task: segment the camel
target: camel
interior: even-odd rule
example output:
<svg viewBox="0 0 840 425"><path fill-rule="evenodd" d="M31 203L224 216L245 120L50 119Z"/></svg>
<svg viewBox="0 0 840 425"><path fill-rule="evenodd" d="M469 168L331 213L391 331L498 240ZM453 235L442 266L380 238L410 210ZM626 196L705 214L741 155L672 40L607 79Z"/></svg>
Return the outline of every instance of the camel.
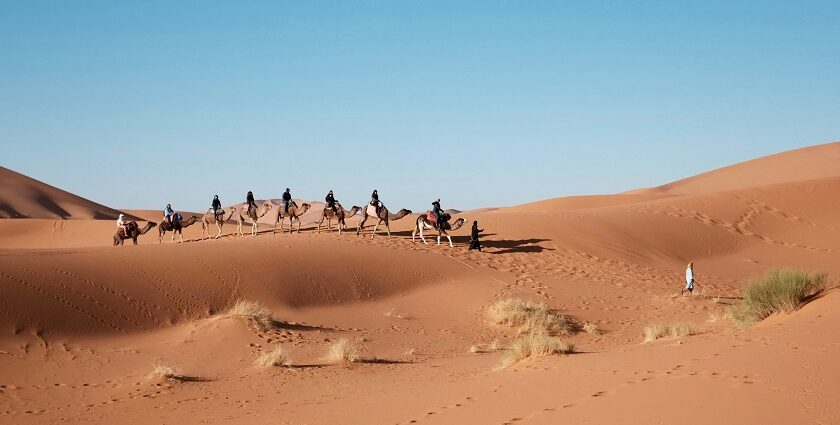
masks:
<svg viewBox="0 0 840 425"><path fill-rule="evenodd" d="M390 214L387 208L383 205L379 208L379 213L377 214L375 206L369 204L364 208L362 210L362 218L357 229L357 236L363 233L364 224L370 215L379 219L377 223L374 227L371 236L374 237L380 224L384 223L386 228L388 237L391 237L389 225L389 221L400 219L412 213L411 210L403 209L399 210L397 214Z"/></svg>
<svg viewBox="0 0 840 425"><path fill-rule="evenodd" d="M328 222L328 230L331 231L331 221L333 218L337 219L338 225L338 232L341 236L342 231L346 226L345 219L348 218L353 217L361 208L357 206L353 206L348 214L341 205L342 204L336 202L336 212L326 206L324 208L321 219L318 224L318 233L320 233L321 225L325 218Z"/></svg>
<svg viewBox="0 0 840 425"><path fill-rule="evenodd" d="M296 218L298 222L298 234L300 231L301 221L300 217L310 209L311 205L307 203L302 203L300 207L296 203L292 203L285 214L290 220L289 234L293 232L293 223ZM283 232L283 223L285 218L282 206L278 207L278 212L274 227L274 233L276 231L278 221L280 224L280 231Z"/></svg>
<svg viewBox="0 0 840 425"><path fill-rule="evenodd" d="M222 227L224 223L232 218L236 212L237 207L231 207L224 211L223 209L221 221L217 220L215 215L212 209L210 209L202 216L202 238L206 239L210 239L209 230L210 223L215 223L217 226L218 232L214 239L220 238L222 231Z"/></svg>
<svg viewBox="0 0 840 425"><path fill-rule="evenodd" d="M266 215L272 207L271 202L264 202L258 209L250 208L246 212L240 207L234 207L236 212L235 216L237 220L237 234L240 236L244 236L242 226L246 219L251 221L252 226L251 235L256 236L258 227L257 222L258 219Z"/></svg>
<svg viewBox="0 0 840 425"><path fill-rule="evenodd" d="M200 220L197 216L191 216L188 220L182 221L176 226L164 220L159 226L159 243L161 243L163 235L168 231L173 232L171 242L174 242L175 236L177 233L180 238L180 242L183 243L182 229L190 226Z"/></svg>
<svg viewBox="0 0 840 425"><path fill-rule="evenodd" d="M121 234L119 228L114 237L114 246L123 245L124 239L132 239L134 245L137 245L137 238L141 235L146 233L157 225L157 224L153 222L149 222L141 229L135 221L132 221L127 224L127 235Z"/></svg>
<svg viewBox="0 0 840 425"><path fill-rule="evenodd" d="M415 229L412 233L412 241L415 242L415 236L418 232L421 239L427 246L428 244L423 235L423 230L438 230L437 245L440 245L441 240L441 236L446 236L449 241L450 248L454 246L451 238L447 231L447 230L454 231L461 227L466 223L466 219L462 218L458 218L452 225L448 221L451 217L451 215L444 213L445 224L443 229L437 227L437 223L429 220L426 214L419 216L416 221Z"/></svg>

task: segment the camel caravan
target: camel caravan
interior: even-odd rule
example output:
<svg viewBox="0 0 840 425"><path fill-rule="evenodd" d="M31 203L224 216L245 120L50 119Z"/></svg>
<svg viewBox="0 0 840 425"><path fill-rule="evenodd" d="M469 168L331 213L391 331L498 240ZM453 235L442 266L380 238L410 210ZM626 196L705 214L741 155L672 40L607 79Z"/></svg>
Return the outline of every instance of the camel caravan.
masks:
<svg viewBox="0 0 840 425"><path fill-rule="evenodd" d="M221 238L224 224L231 221L236 221L236 236L243 237L246 233L245 226L250 223L250 234L253 238L258 235L258 223L260 219L275 211L268 224L273 223L272 235L276 233L278 225L282 234L286 228L285 223L288 219L288 233L301 232L302 218L313 206L307 202L299 204L293 200L287 187L279 204L272 200L262 201L261 206L256 203L252 192L248 192L245 203L226 208L222 208L218 195L214 196L211 206L203 215L193 215L186 219L179 213L175 212L169 204L165 207L163 221L159 224L150 221L142 228L134 221L126 221L122 213L117 220L118 229L114 237L114 246L121 245L127 239L131 239L135 246L138 238L157 226L160 244L167 231L171 233L170 243L175 243L176 234L180 242L184 242L182 233L183 229L200 222L202 227L201 240ZM370 201L363 207L353 206L347 211L335 198L332 190L327 194L316 230L320 235L322 226L325 220L327 231L332 232L334 220L339 236L347 229L346 219L362 214L356 229L356 235L365 235L365 225L375 221L369 234L374 237L382 225L385 230L385 234L391 238L390 222L411 215L412 211L404 208L392 214L379 199L378 192L374 189ZM419 235L423 243L427 244L425 232L437 232L437 244L440 245L443 237L447 237L450 247L454 246L449 233L462 227L467 220L460 218L451 223L451 215L441 210L439 199L432 203L433 209L417 217L412 235L412 242ZM216 235L211 235L212 224L216 229Z"/></svg>

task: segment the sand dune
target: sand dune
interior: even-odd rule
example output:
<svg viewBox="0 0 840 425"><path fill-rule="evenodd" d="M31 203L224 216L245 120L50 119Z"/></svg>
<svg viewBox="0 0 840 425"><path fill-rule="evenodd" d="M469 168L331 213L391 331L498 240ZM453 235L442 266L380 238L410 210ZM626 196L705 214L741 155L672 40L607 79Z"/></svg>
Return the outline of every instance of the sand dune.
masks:
<svg viewBox="0 0 840 425"><path fill-rule="evenodd" d="M93 202L0 166L0 218L70 219L116 219L119 211Z"/></svg>
<svg viewBox="0 0 840 425"><path fill-rule="evenodd" d="M840 170L831 163L840 145L831 144L770 156L651 189L606 196L559 198L514 207L467 211L457 215L484 227L483 252L465 250L469 226L453 232L456 249L410 240L416 214L391 223L393 238L354 235L355 217L347 234L313 232L324 205L313 202L300 234L271 234L275 214L261 218L258 237L234 237L235 225L225 224L223 239L202 242L200 224L185 229L185 244L158 243L156 230L140 238L140 246L110 247L113 221L37 219L0 221L0 422L28 424L60 422L120 423L130 417L138 423L397 423L837 423L840 412L833 402L840 376L834 357L840 321L838 293L831 291L792 314L778 315L745 330L735 329L725 314L749 278L779 265L840 274L837 262ZM488 323L484 308L508 296L544 302L577 323L595 325L600 333L575 332L563 337L577 346L578 354L531 359L504 370L494 370L518 329ZM273 329L253 330L241 321L225 318L225 310L242 298L267 305L277 320ZM692 322L700 334L642 344L642 331L646 324ZM331 366L323 358L329 344L344 337L359 345L363 363ZM291 356L293 368L255 368L254 360L280 343ZM699 295L678 297L686 262L696 262ZM154 363L169 363L188 379L184 383L148 377ZM132 213L154 221L157 210ZM17 191L19 206L29 202Z"/></svg>

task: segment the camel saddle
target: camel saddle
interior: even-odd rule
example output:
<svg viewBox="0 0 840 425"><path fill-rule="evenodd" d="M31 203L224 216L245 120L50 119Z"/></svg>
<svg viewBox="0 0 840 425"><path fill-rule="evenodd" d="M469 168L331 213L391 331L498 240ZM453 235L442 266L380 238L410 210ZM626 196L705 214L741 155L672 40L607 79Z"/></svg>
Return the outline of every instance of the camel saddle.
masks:
<svg viewBox="0 0 840 425"><path fill-rule="evenodd" d="M436 218L433 211L429 210L428 212L427 210L427 217L426 215L427 220L433 223L436 223Z"/></svg>

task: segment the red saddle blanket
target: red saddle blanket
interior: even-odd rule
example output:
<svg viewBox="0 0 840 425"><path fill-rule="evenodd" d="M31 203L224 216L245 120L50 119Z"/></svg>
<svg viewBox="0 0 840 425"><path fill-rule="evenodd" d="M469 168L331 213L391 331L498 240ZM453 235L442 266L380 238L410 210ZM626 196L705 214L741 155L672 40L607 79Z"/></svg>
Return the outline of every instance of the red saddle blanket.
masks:
<svg viewBox="0 0 840 425"><path fill-rule="evenodd" d="M427 210L427 220L434 223L435 221L436 223L436 218L433 211L429 210L428 212Z"/></svg>

